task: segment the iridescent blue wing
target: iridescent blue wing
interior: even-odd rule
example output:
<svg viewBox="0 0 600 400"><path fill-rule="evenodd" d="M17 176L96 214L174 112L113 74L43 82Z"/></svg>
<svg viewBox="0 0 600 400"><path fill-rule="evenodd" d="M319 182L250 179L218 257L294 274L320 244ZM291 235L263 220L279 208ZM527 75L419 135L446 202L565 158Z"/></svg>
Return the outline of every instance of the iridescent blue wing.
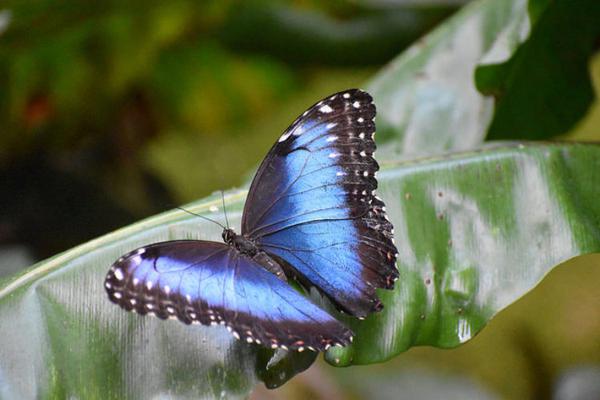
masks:
<svg viewBox="0 0 600 400"><path fill-rule="evenodd" d="M373 138L375 130L374 118L376 112L370 95L363 91L356 89L338 93L314 105L295 121L284 133L270 151L260 167L253 181L246 201L242 223L242 234L253 239L260 248L281 260L286 272L308 286L315 286L341 309L357 317L362 317L383 308L375 292L376 288L392 288L398 274L395 264L397 251L392 241L393 228L386 215L384 203L374 194L378 184L375 175L379 167L373 156L376 147Z"/></svg>
<svg viewBox="0 0 600 400"><path fill-rule="evenodd" d="M143 315L152 314L162 319L175 318L185 323L200 323L206 325L226 325L236 338L270 347L281 347L299 350L308 349L323 350L334 344L347 345L351 339L351 331L260 265L262 258L258 256L253 259L224 244L214 242L185 240L156 243L129 253L113 264L105 280L105 288L111 301L126 309Z"/></svg>

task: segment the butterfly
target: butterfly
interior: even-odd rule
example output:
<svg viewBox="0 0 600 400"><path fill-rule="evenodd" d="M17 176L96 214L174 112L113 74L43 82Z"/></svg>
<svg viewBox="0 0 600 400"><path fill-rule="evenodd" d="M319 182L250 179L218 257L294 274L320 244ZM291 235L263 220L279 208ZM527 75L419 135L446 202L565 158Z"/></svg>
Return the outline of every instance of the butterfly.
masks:
<svg viewBox="0 0 600 400"><path fill-rule="evenodd" d="M334 94L312 106L294 121L272 147L258 169L249 189L242 217L240 234L229 228L224 228L222 235L224 243L196 240L179 240L150 244L122 256L111 266L104 283L109 299L127 311L154 315L162 319L175 318L187 324L224 325L238 339L276 349L323 351L334 345L347 346L352 340L352 331L326 311L316 305L286 282L291 278L307 289L314 287L340 311L361 319L383 308L375 289L392 289L399 275L395 265L397 253L393 240L393 227L387 216L384 202L376 196L378 164L374 158L375 108L372 97L365 91L353 89Z"/></svg>

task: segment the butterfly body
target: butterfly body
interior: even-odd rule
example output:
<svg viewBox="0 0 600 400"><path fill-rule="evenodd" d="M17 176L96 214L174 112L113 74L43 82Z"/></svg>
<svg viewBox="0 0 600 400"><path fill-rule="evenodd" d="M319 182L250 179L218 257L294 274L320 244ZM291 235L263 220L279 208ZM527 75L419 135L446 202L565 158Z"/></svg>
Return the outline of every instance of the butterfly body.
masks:
<svg viewBox="0 0 600 400"><path fill-rule="evenodd" d="M222 238L226 244L236 249L240 254L248 256L255 262L279 278L285 281L286 280L286 276L281 266L266 253L260 250L256 244L252 239L236 234L234 230L229 228L225 228L222 234Z"/></svg>
<svg viewBox="0 0 600 400"><path fill-rule="evenodd" d="M237 235L233 229L227 228L223 230L222 237L225 243L235 248L239 252L243 254L247 255L251 257L255 256L259 250L255 243L252 240L241 235Z"/></svg>
<svg viewBox="0 0 600 400"><path fill-rule="evenodd" d="M152 244L123 256L111 268L104 283L110 299L125 309L166 318L177 318L183 322L227 326L235 337L274 348L324 350L333 345L347 346L352 338L352 332L328 313L287 285L286 280L291 277L306 287L315 287L340 310L361 319L383 307L376 294L378 288L391 289L399 274L395 267L396 249L392 241L393 229L386 215L385 205L375 194L377 184L375 173L379 167L373 156L375 145L373 140L375 109L370 95L357 89L335 94L311 107L284 132L263 161L250 187L243 214L241 235L226 227L222 233L223 243L204 241L175 241Z"/></svg>

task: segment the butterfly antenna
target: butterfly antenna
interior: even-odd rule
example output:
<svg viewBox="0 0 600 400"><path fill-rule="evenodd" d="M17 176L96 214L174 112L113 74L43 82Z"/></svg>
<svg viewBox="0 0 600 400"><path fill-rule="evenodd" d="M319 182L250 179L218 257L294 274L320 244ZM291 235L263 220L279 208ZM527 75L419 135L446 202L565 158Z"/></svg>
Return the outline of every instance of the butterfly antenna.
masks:
<svg viewBox="0 0 600 400"><path fill-rule="evenodd" d="M221 192L222 202L224 215L225 217L227 228L228 229L229 229L229 225L228 221L227 214L225 206L224 194L223 190L219 191Z"/></svg>
<svg viewBox="0 0 600 400"><path fill-rule="evenodd" d="M221 228L225 229L227 228L220 223L212 219L207 217L190 211L178 206L176 206L176 208L187 213L198 217L214 223L220 226Z"/></svg>

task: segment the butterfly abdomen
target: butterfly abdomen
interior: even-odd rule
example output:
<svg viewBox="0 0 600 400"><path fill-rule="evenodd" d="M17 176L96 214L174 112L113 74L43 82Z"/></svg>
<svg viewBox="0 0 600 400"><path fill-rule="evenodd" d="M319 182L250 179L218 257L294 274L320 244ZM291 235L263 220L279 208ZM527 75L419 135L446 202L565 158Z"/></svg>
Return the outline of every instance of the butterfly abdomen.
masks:
<svg viewBox="0 0 600 400"><path fill-rule="evenodd" d="M268 271L275 275L279 280L288 281L284 270L278 261L275 260L264 252L258 252L253 258L254 261Z"/></svg>

